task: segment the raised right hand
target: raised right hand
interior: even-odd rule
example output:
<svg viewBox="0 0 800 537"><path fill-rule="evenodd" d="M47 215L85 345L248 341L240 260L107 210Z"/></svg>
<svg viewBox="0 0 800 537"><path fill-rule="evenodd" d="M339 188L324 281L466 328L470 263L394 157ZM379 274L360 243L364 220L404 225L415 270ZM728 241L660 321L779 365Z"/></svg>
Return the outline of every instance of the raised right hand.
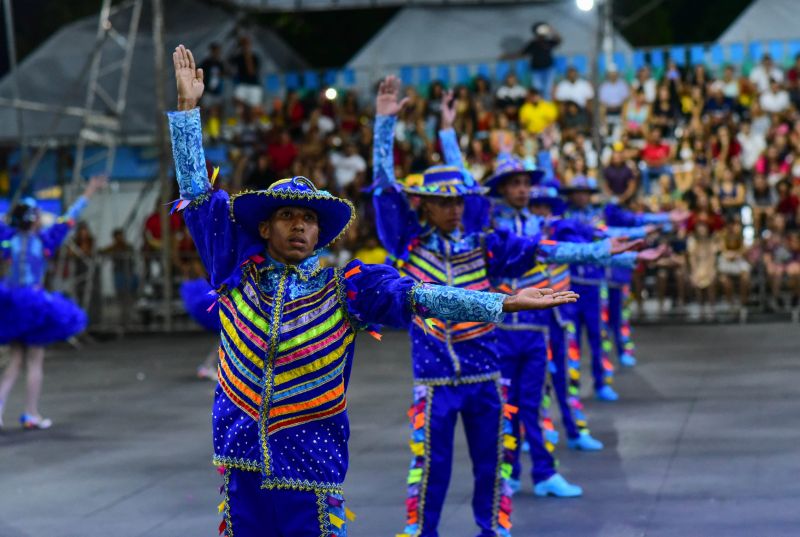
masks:
<svg viewBox="0 0 800 537"><path fill-rule="evenodd" d="M178 99L178 110L190 110L196 107L204 91L203 70L196 68L195 61L191 51L180 44L173 53L173 60L177 87Z"/></svg>
<svg viewBox="0 0 800 537"><path fill-rule="evenodd" d="M409 101L408 97L399 100L400 90L401 85L399 79L393 75L389 75L380 83L376 100L376 115L389 116L394 116L398 114Z"/></svg>

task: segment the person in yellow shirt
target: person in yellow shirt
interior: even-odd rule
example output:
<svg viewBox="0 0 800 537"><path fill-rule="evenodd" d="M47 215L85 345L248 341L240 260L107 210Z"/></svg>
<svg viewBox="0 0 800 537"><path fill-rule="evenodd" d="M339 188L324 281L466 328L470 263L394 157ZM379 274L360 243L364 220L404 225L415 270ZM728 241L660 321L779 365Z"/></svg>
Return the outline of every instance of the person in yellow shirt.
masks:
<svg viewBox="0 0 800 537"><path fill-rule="evenodd" d="M543 99L539 91L533 88L528 91L525 103L520 107L519 114L519 122L521 127L533 134L539 134L555 122L558 118L558 108L554 103Z"/></svg>

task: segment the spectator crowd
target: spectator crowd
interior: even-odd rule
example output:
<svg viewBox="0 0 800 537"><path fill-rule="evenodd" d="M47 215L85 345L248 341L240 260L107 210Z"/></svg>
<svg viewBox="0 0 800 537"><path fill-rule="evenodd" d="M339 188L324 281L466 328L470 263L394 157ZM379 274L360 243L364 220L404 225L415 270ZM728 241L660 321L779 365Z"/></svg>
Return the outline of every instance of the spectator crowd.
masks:
<svg viewBox="0 0 800 537"><path fill-rule="evenodd" d="M659 312L680 311L693 301L692 315L712 317L723 311L740 312L760 296L763 307L777 311L797 309L800 288L800 55L791 66L780 66L766 54L747 73L737 64L714 69L701 65L681 67L670 61L660 72L645 66L628 76L610 64L597 88L571 66L561 80L540 74L521 81L512 71L499 84L481 76L453 88L457 114L455 126L469 169L478 180L488 176L499 151L511 149L534 166L546 151L555 178L565 187L582 175L596 180L603 199L612 199L636 211L665 211L681 207L691 213L689 220L662 240L669 243L671 254L652 269L638 271L633 283L640 310L645 297L654 297ZM206 146L220 149L231 173L220 179L221 187L234 191L264 188L281 177L302 175L311 178L317 186L353 200L358 210L360 224L327 255L330 263L339 263L353 256L379 263L385 255L374 235L370 198L373 111L372 96L326 89L304 93L293 91L267 102L259 84L258 59L244 38L236 55L226 61L215 44L203 62L208 86L203 104ZM403 178L442 161L437 135L445 84L436 80L427 87L405 87L409 102L397 121L395 151L396 175ZM159 249L160 221L151 216L145 230L145 247L153 252ZM176 247L191 250L180 221L173 221ZM196 265L185 262L178 270L195 277ZM537 70L553 69L536 54ZM561 38L550 35L548 47L555 47ZM534 87L543 79L550 87Z"/></svg>

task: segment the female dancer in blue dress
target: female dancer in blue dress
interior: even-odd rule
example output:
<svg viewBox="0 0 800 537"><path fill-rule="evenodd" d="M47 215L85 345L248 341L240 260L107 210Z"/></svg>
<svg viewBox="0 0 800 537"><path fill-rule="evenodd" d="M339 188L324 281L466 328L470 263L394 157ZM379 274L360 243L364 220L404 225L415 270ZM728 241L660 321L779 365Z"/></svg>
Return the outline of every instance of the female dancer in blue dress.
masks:
<svg viewBox="0 0 800 537"><path fill-rule="evenodd" d="M0 221L0 258L8 264L8 269L0 282L0 344L10 344L10 361L0 380L0 428L3 424L2 415L3 407L25 360L27 377L27 391L24 412L19 419L24 429L47 429L53 423L40 415L38 405L43 378L43 363L46 345L67 339L85 330L88 317L79 306L61 294L47 291L42 288L48 261L64 241L94 192L106 183L105 177L93 177L81 197L52 225L42 228L39 210L35 199L27 198L13 208L9 225Z"/></svg>

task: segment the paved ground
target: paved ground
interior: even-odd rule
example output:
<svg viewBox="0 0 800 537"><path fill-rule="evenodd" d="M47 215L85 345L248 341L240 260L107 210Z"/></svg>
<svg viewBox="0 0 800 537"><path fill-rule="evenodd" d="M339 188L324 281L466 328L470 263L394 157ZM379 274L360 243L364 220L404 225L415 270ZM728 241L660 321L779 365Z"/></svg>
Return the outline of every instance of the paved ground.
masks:
<svg viewBox="0 0 800 537"><path fill-rule="evenodd" d="M588 489L580 500L540 500L525 492L515 499L515 536L578 537L796 537L800 532L800 332L794 324L749 326L643 327L637 332L642 365L618 378L624 400L613 406L589 403L592 431L608 445L600 455L561 451L562 472ZM210 465L209 411L212 386L193 378L194 367L212 344L210 337L184 335L167 339L159 336L96 344L83 351L54 351L49 359L43 407L57 424L50 432L25 433L13 426L0 436L0 537L77 537L116 536L212 537L216 534L219 479ZM345 493L359 520L350 527L351 537L391 537L402 528L404 483L407 461L405 410L410 394L407 342L402 334L388 334L381 344L362 337L349 398L353 425L352 464ZM470 513L470 472L465 447L461 442L441 537L469 537L474 534ZM20 412L20 385L9 404L7 422Z"/></svg>

